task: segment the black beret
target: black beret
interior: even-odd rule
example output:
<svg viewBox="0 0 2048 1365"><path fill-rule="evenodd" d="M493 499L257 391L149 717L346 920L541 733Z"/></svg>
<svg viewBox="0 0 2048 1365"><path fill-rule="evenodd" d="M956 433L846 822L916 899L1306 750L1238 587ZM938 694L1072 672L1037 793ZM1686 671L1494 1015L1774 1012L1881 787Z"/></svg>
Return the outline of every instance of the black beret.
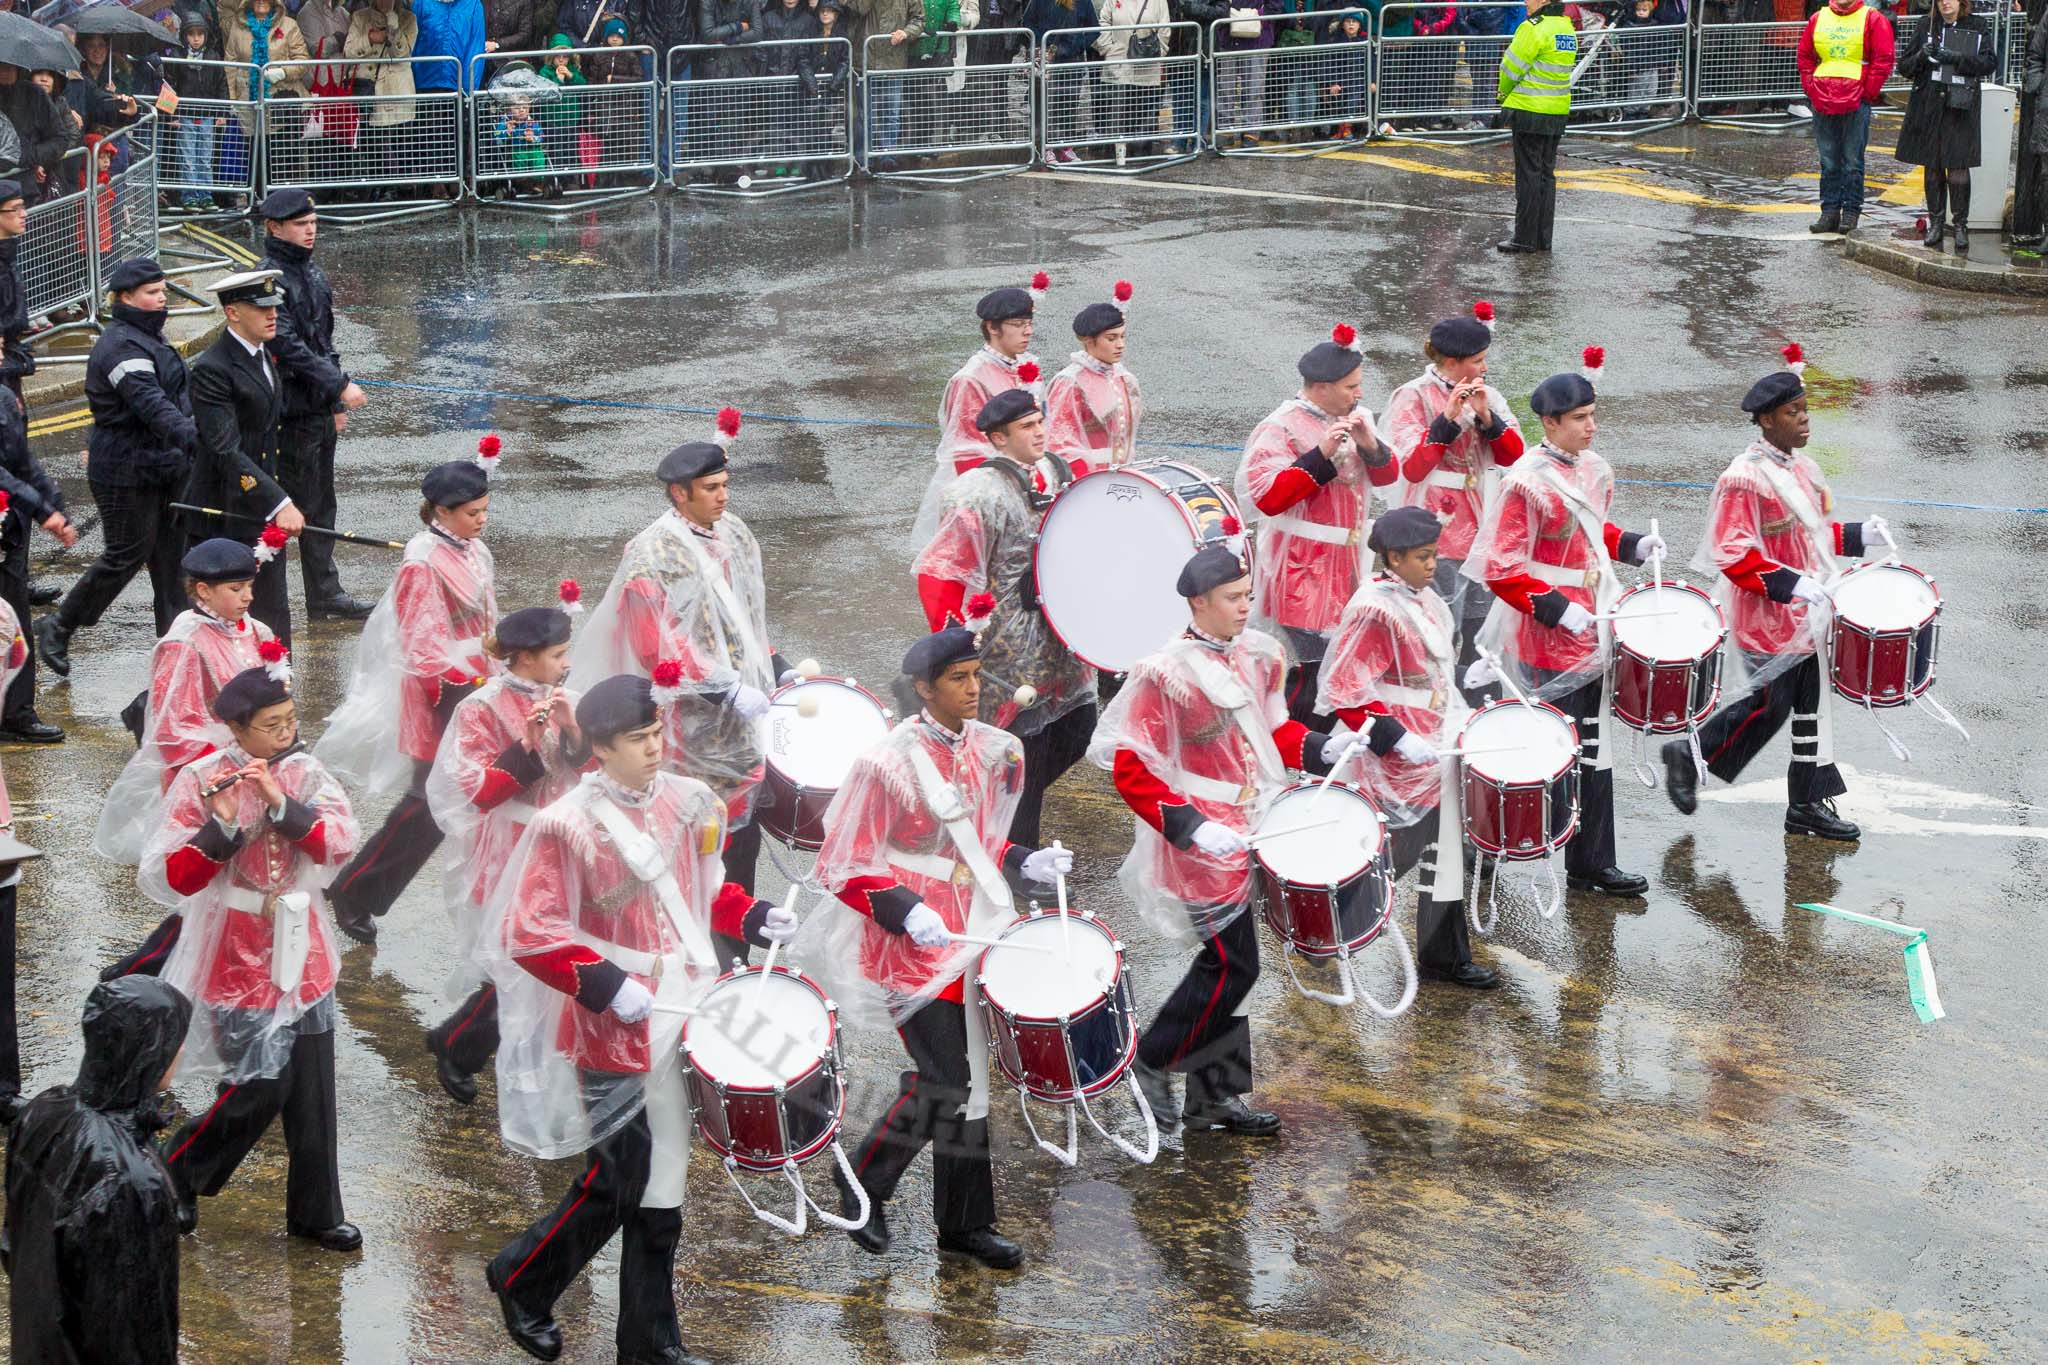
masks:
<svg viewBox="0 0 2048 1365"><path fill-rule="evenodd" d="M1002 429L1011 423L1038 411L1037 399L1029 390L1024 388L1013 388L998 393L984 404L974 419L977 430L988 433Z"/></svg>
<svg viewBox="0 0 2048 1365"><path fill-rule="evenodd" d="M1801 376L1789 370L1780 370L1764 376L1751 386L1742 401L1742 410L1754 416L1761 415L1787 403L1805 393Z"/></svg>
<svg viewBox="0 0 2048 1365"><path fill-rule="evenodd" d="M614 675L591 687L578 702L576 708L577 724L587 738L593 741L608 741L619 735L654 723L660 712L653 696L653 684L646 678L630 675Z"/></svg>
<svg viewBox="0 0 2048 1365"><path fill-rule="evenodd" d="M1341 381L1362 366L1364 357L1358 352L1330 341L1319 342L1298 360L1297 369L1303 379L1309 382L1331 383Z"/></svg>
<svg viewBox="0 0 2048 1365"><path fill-rule="evenodd" d="M538 650L565 643L571 638L571 621L567 613L557 607L532 607L514 611L499 619L494 633L500 647L506 650Z"/></svg>
<svg viewBox="0 0 2048 1365"><path fill-rule="evenodd" d="M257 576L260 567L250 546L240 541L226 538L212 538L195 545L182 557L181 566L185 575L197 581L212 584L251 580Z"/></svg>
<svg viewBox="0 0 2048 1365"><path fill-rule="evenodd" d="M945 628L919 640L907 651L902 664L902 672L910 678L930 683L955 663L980 658L980 649L977 636L965 627L956 625Z"/></svg>
<svg viewBox="0 0 2048 1365"><path fill-rule="evenodd" d="M287 682L273 677L261 666L239 672L225 684L212 703L213 712L222 721L232 725L245 724L258 711L291 699L291 692Z"/></svg>
<svg viewBox="0 0 2048 1365"><path fill-rule="evenodd" d="M311 195L303 188L281 188L271 192L261 202L259 209L260 216L268 221L287 221L315 213L315 205Z"/></svg>
<svg viewBox="0 0 2048 1365"><path fill-rule="evenodd" d="M1442 524L1434 513L1420 506L1403 506L1392 509L1374 522L1368 541L1368 548L1376 552L1401 551L1435 543L1440 539Z"/></svg>
<svg viewBox="0 0 2048 1365"><path fill-rule="evenodd" d="M1035 301L1030 292L1023 288L1007 287L992 291L981 298L976 305L977 316L981 321L998 323L1019 318L1029 318L1034 315Z"/></svg>
<svg viewBox="0 0 2048 1365"><path fill-rule="evenodd" d="M1248 576L1250 569L1236 552L1221 544L1210 544L1197 551L1180 570L1175 586L1176 593L1184 598L1192 598Z"/></svg>
<svg viewBox="0 0 2048 1365"><path fill-rule="evenodd" d="M1080 338L1091 338L1114 328L1125 325L1126 319L1122 310L1112 303L1098 302L1088 306L1076 315L1073 324L1074 335Z"/></svg>
<svg viewBox="0 0 2048 1365"><path fill-rule="evenodd" d="M10 178L0 178L0 203L5 203L17 199L24 198L24 192L19 182Z"/></svg>
<svg viewBox="0 0 2048 1365"><path fill-rule="evenodd" d="M691 441L674 448L661 461L657 469L658 478L664 485L682 484L723 471L729 467L729 453L725 446L712 441Z"/></svg>
<svg viewBox="0 0 2048 1365"><path fill-rule="evenodd" d="M422 479L421 490L425 499L436 507L457 507L486 496L489 490L489 479L486 470L472 460L457 460L439 464L430 469Z"/></svg>
<svg viewBox="0 0 2048 1365"><path fill-rule="evenodd" d="M1540 417L1557 417L1594 403L1597 395L1591 382L1578 373L1561 373L1550 377L1537 386L1530 399L1532 410Z"/></svg>
<svg viewBox="0 0 2048 1365"><path fill-rule="evenodd" d="M1463 359L1488 350L1492 343L1492 331L1482 323L1470 317L1453 317L1437 322L1429 332L1429 342L1433 349L1443 357Z"/></svg>
<svg viewBox="0 0 2048 1365"><path fill-rule="evenodd" d="M124 292L165 279L167 275L155 259L147 257L125 259L115 266L108 276L107 287L113 293Z"/></svg>

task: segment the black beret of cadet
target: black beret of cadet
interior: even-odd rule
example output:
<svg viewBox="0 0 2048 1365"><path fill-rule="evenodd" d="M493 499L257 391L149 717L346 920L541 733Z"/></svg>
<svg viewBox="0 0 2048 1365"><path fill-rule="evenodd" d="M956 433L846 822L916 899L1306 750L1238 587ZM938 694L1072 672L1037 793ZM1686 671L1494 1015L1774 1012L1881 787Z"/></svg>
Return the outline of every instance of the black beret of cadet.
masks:
<svg viewBox="0 0 2048 1365"><path fill-rule="evenodd" d="M1742 410L1752 415L1761 415L1787 403L1805 393L1801 377L1789 370L1780 370L1765 376L1752 385L1741 402Z"/></svg>
<svg viewBox="0 0 2048 1365"><path fill-rule="evenodd" d="M1596 402L1596 394L1592 383L1578 373L1561 373L1550 377L1537 386L1530 399L1532 410L1540 417L1558 417Z"/></svg>
<svg viewBox="0 0 2048 1365"><path fill-rule="evenodd" d="M977 316L981 321L998 323L1015 319L1033 317L1035 309L1035 300L1028 290L1016 287L1005 287L990 292L982 297L976 305Z"/></svg>
<svg viewBox="0 0 2048 1365"><path fill-rule="evenodd" d="M472 460L449 461L433 467L422 477L421 488L423 497L436 507L457 507L484 497L490 491L487 471Z"/></svg>
<svg viewBox="0 0 2048 1365"><path fill-rule="evenodd" d="M140 257L125 260L117 264L108 276L107 287L110 292L121 293L165 279L166 275L158 262L154 258Z"/></svg>
<svg viewBox="0 0 2048 1365"><path fill-rule="evenodd" d="M1203 547L1190 558L1179 573L1175 587L1176 593L1186 599L1199 596L1225 584L1247 577L1249 570L1237 553L1219 543Z"/></svg>
<svg viewBox="0 0 2048 1365"><path fill-rule="evenodd" d="M998 393L984 404L975 418L976 429L984 433L996 431L1038 410L1037 398L1026 388L1012 388Z"/></svg>
<svg viewBox="0 0 2048 1365"><path fill-rule="evenodd" d="M1076 338L1091 338L1112 329L1126 324L1125 314L1114 303L1098 302L1089 305L1077 314L1073 323L1073 330Z"/></svg>
<svg viewBox="0 0 2048 1365"><path fill-rule="evenodd" d="M511 612L500 619L494 633L500 647L506 650L537 650L565 643L571 638L571 621L567 613L556 607L530 607Z"/></svg>
<svg viewBox="0 0 2048 1365"><path fill-rule="evenodd" d="M195 581L212 584L255 579L260 567L250 546L237 540L222 538L213 538L199 543L186 552L181 561L183 573Z"/></svg>
<svg viewBox="0 0 2048 1365"><path fill-rule="evenodd" d="M980 652L977 635L963 626L950 626L919 640L910 647L903 659L902 672L910 678L930 683L946 670L958 662L980 658Z"/></svg>
<svg viewBox="0 0 2048 1365"><path fill-rule="evenodd" d="M1339 382L1362 366L1363 358L1359 352L1330 340L1319 343L1303 355L1297 363L1297 369L1303 379L1309 382L1326 383Z"/></svg>
<svg viewBox="0 0 2048 1365"><path fill-rule="evenodd" d="M306 190L299 188L282 188L273 191L262 200L259 209L260 216L268 221L288 221L314 213L315 205L311 196Z"/></svg>
<svg viewBox="0 0 2048 1365"><path fill-rule="evenodd" d="M633 675L615 675L600 682L586 692L576 706L577 725L591 741L608 741L619 735L654 723L660 713L653 696L653 684L649 679Z"/></svg>
<svg viewBox="0 0 2048 1365"><path fill-rule="evenodd" d="M1448 358L1461 359L1476 355L1490 348L1492 342L1492 330L1479 321L1468 317L1453 317L1437 322L1429 332L1429 342L1437 353Z"/></svg>
<svg viewBox="0 0 2048 1365"><path fill-rule="evenodd" d="M1442 524L1433 512L1418 506L1402 506L1391 510L1376 520L1368 540L1368 548L1376 552L1403 551L1435 543L1440 539Z"/></svg>
<svg viewBox="0 0 2048 1365"><path fill-rule="evenodd" d="M723 445L709 441L692 441L676 447L663 458L657 469L658 478L665 484L681 484L720 472L729 466L729 453Z"/></svg>
<svg viewBox="0 0 2048 1365"><path fill-rule="evenodd" d="M231 725L243 725L260 710L291 699L291 693L287 682L271 676L265 668L258 666L237 674L224 685L213 701L212 708L218 718Z"/></svg>

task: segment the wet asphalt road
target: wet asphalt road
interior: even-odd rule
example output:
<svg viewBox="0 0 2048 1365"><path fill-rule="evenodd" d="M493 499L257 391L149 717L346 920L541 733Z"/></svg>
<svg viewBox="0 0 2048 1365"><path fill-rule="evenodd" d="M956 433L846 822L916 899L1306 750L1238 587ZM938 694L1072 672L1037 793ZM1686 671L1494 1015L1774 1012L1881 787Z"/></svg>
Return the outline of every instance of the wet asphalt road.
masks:
<svg viewBox="0 0 2048 1365"><path fill-rule="evenodd" d="M1175 168L1160 186L1028 177L940 193L871 188L758 206L644 202L587 221L455 216L322 239L350 368L384 386L344 440L343 525L404 538L421 468L502 432L506 471L490 527L505 607L546 601L565 572L598 590L625 539L660 509L651 466L727 402L755 414L737 450L735 504L763 541L777 644L867 679L883 679L917 630L907 526L928 471L938 389L973 342L972 299L1043 266L1055 277L1037 351L1056 368L1070 315L1124 277L1137 284L1130 360L1146 384L1149 451L1227 471L1249 426L1294 387L1293 357L1340 320L1359 326L1374 405L1415 370L1428 321L1485 296L1501 311L1493 373L1527 421L1526 393L1590 342L1608 347L1598 446L1624 478L1616 519L1695 546L1706 499L1705 484L1748 439L1735 402L1788 338L1805 345L1817 401L1815 450L1849 517L1881 510L1946 595L1940 692L1976 742L1906 717L1913 764L1895 762L1868 720L1840 713L1836 738L1867 839L1852 849L1780 837L1784 740L1688 821L1655 792L1618 777L1621 862L1652 879L1646 902L1573 901L1554 922L1517 906L1479 952L1507 981L1489 996L1430 985L1409 1017L1384 1025L1293 996L1273 952L1252 1004L1262 1099L1288 1122L1272 1144L1193 1138L1139 1170L1095 1144L1072 1172L1031 1151L1012 1104L996 1103L1001 1225L1031 1253L1021 1274L934 1265L927 1162L916 1165L894 1205L897 1249L876 1261L829 1232L794 1243L753 1222L700 1148L677 1279L686 1339L718 1359L1320 1360L1357 1358L2022 1359L2048 1354L2042 1137L2040 636L2048 521L2038 510L2047 376L2038 309L1917 289L1847 264L1800 232L1806 219L1595 189L1566 193L1555 258L1497 258L1504 191L1425 170L1333 161ZM514 1360L480 1276L487 1257L556 1198L575 1167L520 1159L498 1143L490 1088L466 1111L438 1091L419 1034L439 1014L452 934L425 879L387 919L382 947L348 952L339 1043L343 1190L367 1247L341 1258L284 1239L282 1143L268 1138L183 1247L187 1356L210 1361ZM5 754L23 836L49 850L22 894L21 1009L31 1089L69 1077L79 1005L97 969L159 914L87 847L100 796L131 748L115 714L145 677L148 605L139 588L74 645L75 681L46 689L42 713L72 731L63 749ZM1182 968L1117 902L1112 878L1129 826L1102 773L1078 770L1053 793L1046 824L1080 854L1076 896L1125 930L1147 1014ZM1665 131L1636 182L1739 203L1797 200L1802 146ZM1896 939L1789 907L1807 899L1877 910L1929 929L1951 1018L1920 1026L1907 1004ZM573 1361L608 1360L617 1284L610 1255L557 1306ZM301 624L302 714L331 708L353 629ZM902 1063L892 1038L855 1040L851 1137L881 1108ZM345 549L348 586L374 596L392 558ZM1499 148L1413 156L1485 177L1507 165ZM83 504L74 433L40 443Z"/></svg>

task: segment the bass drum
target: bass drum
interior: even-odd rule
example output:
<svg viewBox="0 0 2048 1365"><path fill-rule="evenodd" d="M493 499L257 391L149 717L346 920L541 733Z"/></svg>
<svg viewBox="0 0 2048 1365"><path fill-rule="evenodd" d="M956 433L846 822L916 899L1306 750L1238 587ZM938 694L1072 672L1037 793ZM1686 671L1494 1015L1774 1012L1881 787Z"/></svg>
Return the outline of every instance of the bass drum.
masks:
<svg viewBox="0 0 2048 1365"><path fill-rule="evenodd" d="M1034 572L1041 611L1057 637L1081 660L1106 673L1120 674L1185 632L1189 609L1174 587L1181 569L1197 548L1226 539L1225 523L1238 524L1238 509L1226 485L1193 466L1173 461L1156 461L1086 474L1060 491L1042 518L1035 549Z"/></svg>

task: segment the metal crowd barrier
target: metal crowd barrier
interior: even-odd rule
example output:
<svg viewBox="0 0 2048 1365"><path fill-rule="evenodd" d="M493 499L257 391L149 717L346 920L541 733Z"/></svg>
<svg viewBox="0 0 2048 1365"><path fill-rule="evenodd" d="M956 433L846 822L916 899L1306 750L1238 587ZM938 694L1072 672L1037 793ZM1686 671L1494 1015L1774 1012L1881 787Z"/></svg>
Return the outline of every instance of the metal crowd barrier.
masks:
<svg viewBox="0 0 2048 1365"><path fill-rule="evenodd" d="M1067 169L1132 175L1193 159L1200 151L1193 139L1177 145L1174 134L1184 115L1199 108L1203 72L1198 24L1170 23L1153 26L1107 26L1099 28L1095 52L1122 51L1121 57L1085 62L1047 62L1042 71L1040 148L1049 155L1057 149L1072 150L1076 159L1066 164ZM1159 44L1159 57L1132 58L1128 44L1148 38Z"/></svg>
<svg viewBox="0 0 2048 1365"><path fill-rule="evenodd" d="M1926 14L1897 15L1893 17L1894 26L1895 53L1901 56L1924 41L1927 27ZM1904 94L1910 92L1912 81L1898 73L1896 59L1893 71L1882 88L1886 94ZM1874 106L1873 112L1903 112L1903 105L1891 111L1885 103ZM1996 41L1995 29L1992 40Z"/></svg>
<svg viewBox="0 0 2048 1365"><path fill-rule="evenodd" d="M480 199L499 197L517 207L561 208L564 200L582 208L652 193L661 180L658 156L658 88L652 74L653 49L642 45L496 53L472 59L470 100L471 188ZM521 63L542 74L566 59L577 71L597 56L632 58L637 79L597 84L560 82L551 98L548 87L506 92L494 84L506 71Z"/></svg>
<svg viewBox="0 0 2048 1365"><path fill-rule="evenodd" d="M1369 19L1355 39L1342 38L1338 23L1351 9L1327 9L1296 14L1260 16L1259 25L1277 30L1274 44L1266 48L1229 48L1231 19L1211 23L1210 96L1214 106L1209 145L1221 154L1301 156L1369 139L1373 132L1372 102L1375 53ZM1304 23L1312 33L1338 35L1305 43L1286 43L1286 34ZM1227 85L1232 93L1227 103L1219 94Z"/></svg>
<svg viewBox="0 0 2048 1365"><path fill-rule="evenodd" d="M65 155L55 172L60 184L75 187L58 197L31 206L16 263L30 317L39 317L76 305L85 305L89 312L97 296L98 251L85 249L92 237L91 196L85 191L81 177L87 164L87 149L79 146Z"/></svg>
<svg viewBox="0 0 2048 1365"><path fill-rule="evenodd" d="M1580 33L1578 63L1573 82L1569 127L1583 135L1597 135L1609 130L1622 137L1683 122L1686 107L1687 59L1691 49L1687 25L1591 29Z"/></svg>
<svg viewBox="0 0 2048 1365"><path fill-rule="evenodd" d="M1510 0L1488 0L1456 6L1388 5L1381 10L1380 65L1374 121L1381 134L1416 140L1492 140L1507 136L1493 127L1498 113L1498 78L1500 64L1513 34L1441 32L1388 35L1384 31L1390 17L1408 13L1416 22L1437 21L1450 13L1456 23L1469 13L1483 10L1501 12L1503 24L1522 8Z"/></svg>
<svg viewBox="0 0 2048 1365"><path fill-rule="evenodd" d="M156 254L159 233L158 212L157 143L160 124L156 115L150 113L135 123L109 134L95 150L103 154L112 146L115 169L108 183L98 187L91 209L98 257L94 269L94 312L100 301L98 296L117 261Z"/></svg>
<svg viewBox="0 0 2048 1365"><path fill-rule="evenodd" d="M413 213L455 202L464 183L462 150L463 96L456 88L422 90L408 93L266 98L260 110L264 156L258 172L261 193L285 186L315 192L325 213L355 221L370 221ZM461 69L454 57L275 63L282 80L303 71L299 84L309 86L314 68L340 68L373 88L385 68L404 68L416 78L430 69L453 87ZM438 185L453 190L447 200L436 199L427 192Z"/></svg>
<svg viewBox="0 0 2048 1365"><path fill-rule="evenodd" d="M996 28L951 35L950 59L898 69L875 69L872 54L888 43L888 35L871 35L866 40L855 154L862 169L880 178L955 183L1030 169L1036 148L1034 109L1040 53L1030 29Z"/></svg>
<svg viewBox="0 0 2048 1365"><path fill-rule="evenodd" d="M225 91L227 71L241 64L182 58L164 58L164 78L179 94L175 114L160 115L158 182L161 189L176 198L171 211L186 216L214 216L245 211L254 201L256 184L254 146L259 104L253 99L202 98L183 94L203 73L216 72Z"/></svg>
<svg viewBox="0 0 2048 1365"><path fill-rule="evenodd" d="M1696 31L1693 63L1695 88L1690 112L1701 121L1763 131L1781 131L1804 126L1808 116L1790 113L1791 105L1807 106L1797 67L1797 50L1804 34L1804 22L1702 24Z"/></svg>
<svg viewBox="0 0 2048 1365"><path fill-rule="evenodd" d="M760 196L843 182L853 173L854 86L853 49L849 39L835 37L821 40L775 40L736 48L717 45L681 45L668 52L669 89L668 152L671 182L678 188L707 193Z"/></svg>

